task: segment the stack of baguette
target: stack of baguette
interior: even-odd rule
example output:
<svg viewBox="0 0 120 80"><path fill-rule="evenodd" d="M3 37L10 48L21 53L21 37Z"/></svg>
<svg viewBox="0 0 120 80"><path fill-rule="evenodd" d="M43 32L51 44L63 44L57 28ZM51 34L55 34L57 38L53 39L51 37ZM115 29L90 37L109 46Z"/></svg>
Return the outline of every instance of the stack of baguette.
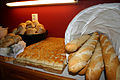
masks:
<svg viewBox="0 0 120 80"><path fill-rule="evenodd" d="M73 40L70 42L66 44L65 48L68 53L69 53L68 62L68 71L71 73L76 74L85 75L86 80L99 80L100 77L103 70L105 70L106 74L105 72L107 80L120 80L120 63L113 47L107 36L103 35L105 34L100 34L100 37L99 34L96 32L95 31L92 35L88 35L88 34L83 35L78 38Z"/></svg>

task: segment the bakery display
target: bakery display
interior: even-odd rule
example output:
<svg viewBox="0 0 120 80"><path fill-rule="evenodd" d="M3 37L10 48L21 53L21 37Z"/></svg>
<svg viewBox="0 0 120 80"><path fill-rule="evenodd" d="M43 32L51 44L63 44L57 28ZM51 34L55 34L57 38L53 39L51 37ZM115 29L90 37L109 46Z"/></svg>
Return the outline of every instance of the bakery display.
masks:
<svg viewBox="0 0 120 80"><path fill-rule="evenodd" d="M39 42L31 45L25 48L24 52L23 52L18 55L17 56L15 61L13 62L16 63L20 63L26 65L28 65L36 67L52 72L58 73L62 73L62 72L64 69L66 65L66 56L65 49L64 38L60 38L50 37L48 38L46 38L46 39Z"/></svg>
<svg viewBox="0 0 120 80"><path fill-rule="evenodd" d="M76 51L79 47L80 49L80 45L81 47L83 43L84 43L89 39L90 35L86 35L88 34L84 35L83 35L76 39L75 39L70 42L66 44L65 48L68 53L69 53Z"/></svg>
<svg viewBox="0 0 120 80"><path fill-rule="evenodd" d="M40 22L36 20L34 21L27 20L25 23L20 23L16 29L15 27L12 31L12 33L16 34L19 35L17 34L24 35L30 35L41 34L46 32L46 28L45 30L44 25L39 23Z"/></svg>
<svg viewBox="0 0 120 80"><path fill-rule="evenodd" d="M98 34L96 31L95 34L94 32L90 38L89 38L85 44L83 44L83 46L77 51L76 51L74 56L70 59L68 63L68 67L69 71L73 73L77 73L79 71L83 68L84 68L90 58L91 58L92 54L93 53L98 40L99 35Z"/></svg>
<svg viewBox="0 0 120 80"><path fill-rule="evenodd" d="M117 56L115 51L112 45L112 44L108 38L108 37L103 34L101 34L100 37L100 41L102 49L103 55L102 53L105 66L105 69L107 80L120 80L120 63Z"/></svg>

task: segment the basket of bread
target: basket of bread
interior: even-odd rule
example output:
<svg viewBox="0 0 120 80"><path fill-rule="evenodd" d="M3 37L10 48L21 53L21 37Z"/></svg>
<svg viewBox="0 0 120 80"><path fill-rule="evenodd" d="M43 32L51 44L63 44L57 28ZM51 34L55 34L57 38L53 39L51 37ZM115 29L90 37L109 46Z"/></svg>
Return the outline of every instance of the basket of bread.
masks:
<svg viewBox="0 0 120 80"><path fill-rule="evenodd" d="M33 21L28 20L24 23L20 23L17 28L14 28L12 32L13 33L21 36L24 41L26 42L27 46L34 43L39 42L41 40L45 39L48 33L49 32L45 29L43 24L40 24L38 20L35 20Z"/></svg>
<svg viewBox="0 0 120 80"><path fill-rule="evenodd" d="M3 61L9 61L14 60L14 59L17 54L18 52L19 54L19 50L20 51L26 47L26 43L22 40L21 36L17 35L16 35L13 33L8 33L8 28L4 28L0 27L0 34L1 32L0 41L0 60Z"/></svg>
<svg viewBox="0 0 120 80"><path fill-rule="evenodd" d="M66 51L70 54L68 58L68 72L69 70L70 74L74 74L85 75L85 79L88 80L99 80L100 77L103 70L106 72L106 76L108 80L118 80L120 79L119 74L120 76L120 63L118 59L118 56L117 56L115 51L109 39L106 35L102 34L99 35L97 32L95 32L91 35L86 34L84 35L83 35L78 38L71 41L72 42L67 43L65 47Z"/></svg>
<svg viewBox="0 0 120 80"><path fill-rule="evenodd" d="M66 44L65 48L67 52L68 60L68 71L70 75L73 75L77 77L76 79L80 80L120 80L120 38L120 15L120 7L119 9L120 4L118 3L112 3L110 4L100 4L86 9L77 14L74 18L70 23L65 33L65 44ZM79 79L78 79L78 75L80 76Z"/></svg>

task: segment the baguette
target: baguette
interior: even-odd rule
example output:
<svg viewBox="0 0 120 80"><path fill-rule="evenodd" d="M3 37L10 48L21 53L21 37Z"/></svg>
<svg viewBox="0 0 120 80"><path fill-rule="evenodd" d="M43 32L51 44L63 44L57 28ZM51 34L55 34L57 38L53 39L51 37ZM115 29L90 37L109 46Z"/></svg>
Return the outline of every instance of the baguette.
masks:
<svg viewBox="0 0 120 80"><path fill-rule="evenodd" d="M92 56L89 64L86 72L86 80L99 80L101 74L104 68L103 60L102 55L101 46L100 48L100 44L99 41L96 47L95 52L93 54L93 56Z"/></svg>
<svg viewBox="0 0 120 80"><path fill-rule="evenodd" d="M69 71L73 73L77 73L79 71L83 68L84 68L88 61L91 57L96 45L98 41L98 38L99 36L97 32L93 33L92 35L86 43L76 52L75 51L75 55L70 59L68 63L68 67Z"/></svg>
<svg viewBox="0 0 120 80"><path fill-rule="evenodd" d="M108 39L108 37L103 34L101 34L100 37L100 42L102 47L103 55L103 59L105 64L105 68L107 80L116 80L120 80L120 79L120 77L117 78L119 78L119 79L118 79L115 77L119 74L117 74L117 68L119 68L118 66L120 65L118 58L113 47L111 43ZM119 71L120 69L118 69ZM119 75L120 76L120 73Z"/></svg>
<svg viewBox="0 0 120 80"><path fill-rule="evenodd" d="M84 75L85 74L88 67L89 61L88 62L84 68L77 73L80 75ZM76 54L74 53L70 53L68 59L68 61Z"/></svg>
<svg viewBox="0 0 120 80"><path fill-rule="evenodd" d="M81 75L85 75L89 64L90 60L88 62L82 70L80 70L78 74Z"/></svg>
<svg viewBox="0 0 120 80"><path fill-rule="evenodd" d="M83 35L78 38L73 40L70 42L66 44L65 48L68 53L69 53L76 51L84 42L85 44L85 40L86 41L89 39L90 35L86 35L88 34L84 35Z"/></svg>
<svg viewBox="0 0 120 80"><path fill-rule="evenodd" d="M120 64L117 68L116 79L116 80L120 80Z"/></svg>

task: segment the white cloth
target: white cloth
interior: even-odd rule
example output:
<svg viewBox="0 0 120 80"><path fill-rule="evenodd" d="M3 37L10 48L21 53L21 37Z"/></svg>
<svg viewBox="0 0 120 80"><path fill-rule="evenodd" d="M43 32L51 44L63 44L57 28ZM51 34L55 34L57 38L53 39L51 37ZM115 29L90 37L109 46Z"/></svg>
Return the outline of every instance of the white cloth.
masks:
<svg viewBox="0 0 120 80"><path fill-rule="evenodd" d="M97 31L101 32L106 34L112 42L114 49L115 47L116 53L120 58L120 40L119 42L120 38L120 3L110 3L108 4L101 4L94 6L91 7L84 10L76 15L74 19L72 20L68 26L68 27L65 33L65 44L66 44L72 40L78 37L83 34L87 34Z"/></svg>

